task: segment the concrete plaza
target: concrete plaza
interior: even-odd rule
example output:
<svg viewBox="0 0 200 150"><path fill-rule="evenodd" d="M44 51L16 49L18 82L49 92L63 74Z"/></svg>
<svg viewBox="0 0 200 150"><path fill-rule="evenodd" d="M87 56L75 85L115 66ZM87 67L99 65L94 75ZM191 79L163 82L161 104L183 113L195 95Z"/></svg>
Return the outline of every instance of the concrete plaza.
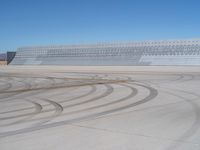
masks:
<svg viewBox="0 0 200 150"><path fill-rule="evenodd" d="M0 149L3 150L74 150L200 150L200 67L196 66L150 66L146 67L142 66L131 67L125 66L94 66L88 67L68 66L0 66Z"/></svg>

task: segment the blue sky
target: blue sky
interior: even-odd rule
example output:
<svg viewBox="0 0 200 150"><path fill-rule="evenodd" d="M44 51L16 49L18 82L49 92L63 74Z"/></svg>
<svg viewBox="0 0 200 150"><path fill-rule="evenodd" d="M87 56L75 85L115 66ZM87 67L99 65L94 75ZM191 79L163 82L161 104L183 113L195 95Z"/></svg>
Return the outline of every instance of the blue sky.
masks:
<svg viewBox="0 0 200 150"><path fill-rule="evenodd" d="M14 50L18 47L32 45L47 45L89 43L115 41L125 41L167 39L177 39L200 38L200 0L0 0L0 51L5 50Z"/></svg>

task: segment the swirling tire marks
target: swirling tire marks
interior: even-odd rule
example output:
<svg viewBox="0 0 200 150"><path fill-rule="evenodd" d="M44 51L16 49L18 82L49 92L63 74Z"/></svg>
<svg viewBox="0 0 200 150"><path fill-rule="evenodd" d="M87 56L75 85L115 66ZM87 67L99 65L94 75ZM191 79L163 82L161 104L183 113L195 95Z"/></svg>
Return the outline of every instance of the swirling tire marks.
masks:
<svg viewBox="0 0 200 150"><path fill-rule="evenodd" d="M8 90L12 87L12 84L8 82L4 81L0 81L6 83L3 85L1 85L1 87L0 91L2 92Z"/></svg>
<svg viewBox="0 0 200 150"><path fill-rule="evenodd" d="M1 120L16 119L16 118L27 117L13 122L12 123L8 123L3 125L0 125L1 126L13 125L15 124L22 123L36 115L40 113L41 113L42 109L42 105L40 105L40 104L33 101L27 100L29 102L33 104L34 104L35 107L31 107L34 108L35 111L30 113L26 113L26 115L23 114L14 116L7 117L1 118L0 119Z"/></svg>
<svg viewBox="0 0 200 150"><path fill-rule="evenodd" d="M132 87L128 85L124 85L124 86L129 88L131 89L131 93L128 95L122 98L118 99L114 101L99 105L96 106L83 109L74 111L68 113L62 114L64 115L68 114L67 115L71 114L80 113L87 111L96 109L105 107L106 106L112 105L115 104L122 102L124 102L124 101L129 99L133 97L138 93L137 89Z"/></svg>
<svg viewBox="0 0 200 150"><path fill-rule="evenodd" d="M0 138L19 134L28 133L33 131L46 129L74 123L78 124L82 121L88 121L106 117L110 118L114 115L118 115L116 122L121 121L122 114L129 119L130 112L137 116L129 123L134 123L138 119L148 117L146 121L137 122L140 127L133 130L133 134L141 132L149 138L154 138L165 141L168 140L162 149L171 150L182 148L182 143L194 144L198 143L195 138L199 136L200 122L200 111L199 102L200 96L198 92L200 75L198 72L184 71L174 70L161 72L157 70L154 72L148 70L140 71L135 72L127 70L127 72L110 70L106 72L102 72L93 70L76 72L64 70L58 73L54 71L34 73L35 74L19 72L15 77L15 73L5 74L0 74L2 82L0 92L0 100L2 109L0 113L1 117L0 134ZM163 124L159 121L170 122L169 132L161 131ZM189 122L183 118L185 114L184 110L189 113ZM183 122L188 122L180 128L174 125ZM124 127L121 131L127 131ZM176 128L181 130L175 132ZM3 106L8 106L8 108L3 108ZM144 122L149 124L142 125ZM76 88L76 90L67 90ZM146 131L152 128L152 131ZM44 132L38 132L39 135ZM25 103L33 103L30 105ZM125 127L130 127L130 124ZM120 129L120 126L115 127ZM170 97L165 98L166 95ZM166 123L164 127L168 125ZM89 124L89 126L94 124Z"/></svg>
<svg viewBox="0 0 200 150"><path fill-rule="evenodd" d="M151 87L146 86L141 84L136 84L139 86L146 88L150 91L149 95L141 100L132 103L118 108L115 108L108 110L96 113L90 114L86 116L74 118L75 119L66 120L49 124L44 124L40 126L36 126L31 128L27 128L19 130L11 131L3 133L0 134L0 137L3 137L18 134L25 133L37 130L45 129L57 126L64 125L70 123L78 122L80 121L87 120L92 118L96 118L107 114L113 113L118 111L123 110L139 105L147 102L151 100L156 97L158 93L157 90ZM128 99L131 97L127 97ZM77 112L73 112L71 113L75 113Z"/></svg>
<svg viewBox="0 0 200 150"><path fill-rule="evenodd" d="M107 106L119 103L126 100L131 98L136 95L138 91L134 88L130 86L126 85L125 86L131 89L131 94L129 94L129 95L118 100L116 100L112 102L107 103L95 106L89 108L85 108L80 110L73 111L68 113L64 113L62 114L63 116L70 115L78 113L86 112L92 110L105 107L106 106ZM93 102L103 98L109 95L113 92L113 87L108 85L106 85L108 89L102 94L99 96L89 99L89 100L74 104L65 106L62 107L65 109L79 105L84 104L91 102ZM48 112L52 111L51 108L50 110L42 111L44 112ZM34 121L36 120L37 122L37 119L33 120L30 121ZM44 118L39 118L42 119L46 119Z"/></svg>
<svg viewBox="0 0 200 150"><path fill-rule="evenodd" d="M85 101L69 105L64 106L60 105L60 104L48 99L48 100L46 99L44 99L50 103L42 106L44 107L45 106L50 106L48 105L54 104L52 105L56 104L62 107L63 108L61 109L66 108L64 109L76 106L83 104L84 104L98 100L109 95L113 92L113 87L109 85L105 85L106 89L107 88L105 92L98 96L96 96L92 98ZM62 101L61 102L71 101L73 100L77 100L80 98L82 97L82 99L84 95L85 98L86 94L87 94L87 96L92 93L96 91L96 88L92 88L92 90L88 93L85 94L78 98L78 99L77 98L72 98L68 100ZM26 113L28 114L24 114L15 116L13 116L5 119L9 119L21 117L23 116L23 117L31 115L31 113ZM46 117L42 117L44 118L36 119L28 120L25 122L29 122L36 121L46 119ZM45 113L50 112L56 110L54 109L47 109L49 110L44 110L40 113Z"/></svg>
<svg viewBox="0 0 200 150"><path fill-rule="evenodd" d="M41 122L40 120L40 122L33 125L33 126L37 126L48 122L48 121L52 120L58 116L62 113L63 109L62 105L59 104L59 103L52 101L48 99L40 99L44 101L45 101L54 106L54 111L53 115L46 117L44 119L43 118Z"/></svg>
<svg viewBox="0 0 200 150"><path fill-rule="evenodd" d="M83 98L87 96L92 94L93 93L97 90L95 86L93 85L88 86L92 88L87 92L78 96L73 97L69 99L68 100L67 98L67 102L72 101L78 99ZM0 114L12 113L16 112L21 111L32 109L35 107L25 107L27 108L20 109L10 110L12 111L1 112ZM66 102L66 100L61 100L56 102L61 103L62 103ZM44 104L43 107L52 105L50 104ZM66 95L66 92L65 93Z"/></svg>
<svg viewBox="0 0 200 150"><path fill-rule="evenodd" d="M199 95L195 93L183 90L167 88L165 87L161 87L163 92L164 92L179 98L186 102L187 103L193 108L195 116L195 120L192 124L190 128L183 133L177 140L178 141L184 141L182 142L188 141L186 140L197 132L195 131L198 131L200 127L200 107L194 102L196 101L186 98L183 96L176 94L174 93L180 92L184 94L194 95L195 96L200 100L200 95ZM180 146L182 144L177 142L171 145L167 148L165 149L168 150L173 150ZM165 91L168 90L172 91L173 92Z"/></svg>

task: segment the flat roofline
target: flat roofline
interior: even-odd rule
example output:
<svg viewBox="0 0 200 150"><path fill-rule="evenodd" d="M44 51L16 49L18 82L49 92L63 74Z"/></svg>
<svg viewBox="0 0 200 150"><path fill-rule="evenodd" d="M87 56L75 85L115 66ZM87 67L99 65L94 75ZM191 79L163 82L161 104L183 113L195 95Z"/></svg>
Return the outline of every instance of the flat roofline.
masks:
<svg viewBox="0 0 200 150"><path fill-rule="evenodd" d="M53 48L94 48L111 47L118 47L135 46L156 46L173 45L177 45L194 44L200 44L200 38L196 38L198 39L186 39L164 40L155 40L137 41L119 42L100 42L89 44L78 44L60 45L55 45L31 46L24 46L17 48L20 49L32 49L39 48L41 49L46 48L44 49L48 48L52 49Z"/></svg>

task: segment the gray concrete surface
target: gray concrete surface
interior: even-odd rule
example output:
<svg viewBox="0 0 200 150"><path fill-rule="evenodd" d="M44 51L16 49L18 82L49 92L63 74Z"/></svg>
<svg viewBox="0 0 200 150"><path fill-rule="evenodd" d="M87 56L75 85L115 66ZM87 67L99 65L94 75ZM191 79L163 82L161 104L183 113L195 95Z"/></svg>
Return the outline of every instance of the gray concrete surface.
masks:
<svg viewBox="0 0 200 150"><path fill-rule="evenodd" d="M110 66L94 67L34 66L1 66L0 72L0 150L11 150L15 149L22 150L95 150L196 150L200 150L200 67L184 67L170 66L160 67L156 66L140 67L126 67Z"/></svg>

